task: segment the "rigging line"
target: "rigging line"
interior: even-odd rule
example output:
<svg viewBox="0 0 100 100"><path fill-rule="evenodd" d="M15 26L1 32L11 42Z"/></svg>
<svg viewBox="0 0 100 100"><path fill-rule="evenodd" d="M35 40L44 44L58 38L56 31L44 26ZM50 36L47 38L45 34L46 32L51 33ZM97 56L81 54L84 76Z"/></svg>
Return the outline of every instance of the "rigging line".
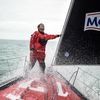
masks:
<svg viewBox="0 0 100 100"><path fill-rule="evenodd" d="M88 72L84 71L83 69L79 68L80 70L86 73L94 78L98 80L100 80L100 79L94 76Z"/></svg>
<svg viewBox="0 0 100 100"><path fill-rule="evenodd" d="M99 92L97 92L86 84L86 83L78 79L77 78L78 81L90 89L97 94Z"/></svg>

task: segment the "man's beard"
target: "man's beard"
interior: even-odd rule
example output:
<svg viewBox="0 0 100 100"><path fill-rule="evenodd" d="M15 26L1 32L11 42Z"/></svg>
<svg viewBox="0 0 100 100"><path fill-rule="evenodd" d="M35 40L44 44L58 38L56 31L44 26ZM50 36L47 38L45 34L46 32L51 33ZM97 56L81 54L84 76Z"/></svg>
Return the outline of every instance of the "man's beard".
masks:
<svg viewBox="0 0 100 100"><path fill-rule="evenodd" d="M38 30L41 34L43 34L45 33Z"/></svg>

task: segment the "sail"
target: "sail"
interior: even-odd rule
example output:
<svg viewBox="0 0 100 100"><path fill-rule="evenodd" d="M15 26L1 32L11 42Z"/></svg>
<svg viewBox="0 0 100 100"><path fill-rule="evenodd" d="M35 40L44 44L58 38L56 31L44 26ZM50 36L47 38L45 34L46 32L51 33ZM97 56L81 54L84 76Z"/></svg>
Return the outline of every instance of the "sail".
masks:
<svg viewBox="0 0 100 100"><path fill-rule="evenodd" d="M71 65L76 64L74 65L81 64L86 65L86 64L90 65L92 64L96 64L94 65L100 64L100 45L99 47L100 39L100 9L99 0L72 0L71 7L70 5L69 11L66 18L63 30L62 29L62 34L63 34L62 38L59 44L59 47L57 48L57 52L55 56L55 61L53 62L57 65Z"/></svg>

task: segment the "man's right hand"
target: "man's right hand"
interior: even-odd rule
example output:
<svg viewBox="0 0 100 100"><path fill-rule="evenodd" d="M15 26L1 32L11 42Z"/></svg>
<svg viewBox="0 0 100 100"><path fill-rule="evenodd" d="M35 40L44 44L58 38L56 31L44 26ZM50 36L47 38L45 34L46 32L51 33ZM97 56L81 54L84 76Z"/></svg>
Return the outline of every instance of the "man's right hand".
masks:
<svg viewBox="0 0 100 100"><path fill-rule="evenodd" d="M61 37L61 33L60 35L57 35L57 37Z"/></svg>

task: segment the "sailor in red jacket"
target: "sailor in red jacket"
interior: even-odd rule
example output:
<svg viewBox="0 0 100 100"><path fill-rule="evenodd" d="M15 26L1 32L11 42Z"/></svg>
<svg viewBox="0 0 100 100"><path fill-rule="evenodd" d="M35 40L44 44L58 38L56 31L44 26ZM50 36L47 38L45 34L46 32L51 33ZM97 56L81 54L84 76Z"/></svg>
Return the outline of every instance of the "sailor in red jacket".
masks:
<svg viewBox="0 0 100 100"><path fill-rule="evenodd" d="M35 31L31 36L30 41L30 57L31 67L32 69L35 64L38 59L38 61L40 66L43 72L44 73L46 65L45 67L45 48L48 40L57 38L58 37L62 35L49 35L45 33L44 32L44 24L41 23L37 26L38 30L39 31Z"/></svg>

